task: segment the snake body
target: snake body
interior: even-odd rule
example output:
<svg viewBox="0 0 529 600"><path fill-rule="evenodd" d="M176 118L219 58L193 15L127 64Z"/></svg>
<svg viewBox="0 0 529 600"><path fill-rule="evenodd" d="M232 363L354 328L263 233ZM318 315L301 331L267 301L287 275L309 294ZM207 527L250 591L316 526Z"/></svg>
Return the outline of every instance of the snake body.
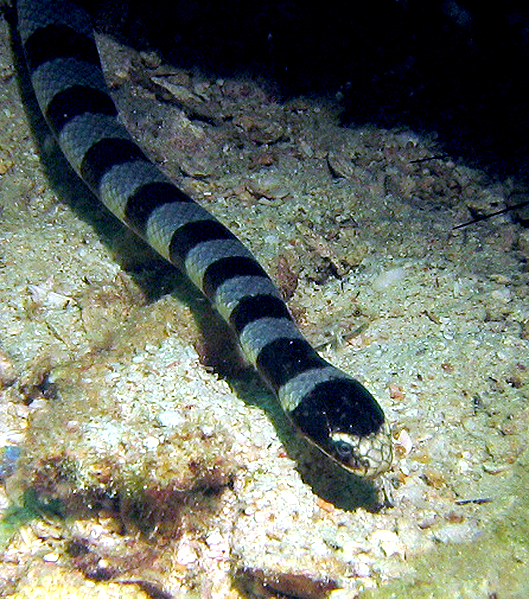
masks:
<svg viewBox="0 0 529 600"><path fill-rule="evenodd" d="M276 395L285 412L300 432L322 451L346 469L360 475L373 476L387 469L392 461L392 445L384 413L375 399L359 382L324 360L301 334L274 284L250 252L229 230L170 181L144 154L121 123L104 79L90 19L83 9L69 0L18 0L18 25L35 94L45 118L72 167L107 208L162 256L188 276L235 332L244 355Z"/></svg>

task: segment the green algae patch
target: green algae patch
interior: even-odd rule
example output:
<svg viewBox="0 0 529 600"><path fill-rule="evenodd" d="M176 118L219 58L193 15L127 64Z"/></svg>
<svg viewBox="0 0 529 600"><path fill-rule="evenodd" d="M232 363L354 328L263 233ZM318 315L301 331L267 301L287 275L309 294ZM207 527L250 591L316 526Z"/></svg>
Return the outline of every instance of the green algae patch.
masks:
<svg viewBox="0 0 529 600"><path fill-rule="evenodd" d="M40 500L34 489L28 489L23 493L19 503L14 503L6 509L0 523L0 548L5 549L14 535L18 532L21 527L29 523L35 519L44 517L53 518L62 517L62 503L57 499L47 502Z"/></svg>

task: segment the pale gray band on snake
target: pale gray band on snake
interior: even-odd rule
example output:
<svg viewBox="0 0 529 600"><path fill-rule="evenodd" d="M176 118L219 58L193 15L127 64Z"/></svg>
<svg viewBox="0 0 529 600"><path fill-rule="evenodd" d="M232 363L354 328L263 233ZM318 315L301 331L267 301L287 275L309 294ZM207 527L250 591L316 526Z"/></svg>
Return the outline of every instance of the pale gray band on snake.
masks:
<svg viewBox="0 0 529 600"><path fill-rule="evenodd" d="M229 230L172 183L143 153L120 122L104 79L89 17L82 8L68 0L18 0L18 23L33 87L40 107L63 152L74 169L107 208L162 256L188 276L235 332L244 355L276 395L285 412L301 433L318 448L346 469L359 475L374 476L388 469L392 460L392 445L388 426L379 404L359 382L325 361L302 336L274 284L253 256Z"/></svg>

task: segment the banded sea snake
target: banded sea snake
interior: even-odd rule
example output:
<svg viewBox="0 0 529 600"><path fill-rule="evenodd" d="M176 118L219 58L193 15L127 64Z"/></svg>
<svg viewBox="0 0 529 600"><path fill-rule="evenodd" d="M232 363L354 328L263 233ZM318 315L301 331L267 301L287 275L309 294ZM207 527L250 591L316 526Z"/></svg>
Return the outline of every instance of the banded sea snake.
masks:
<svg viewBox="0 0 529 600"><path fill-rule="evenodd" d="M171 182L142 152L119 121L116 108L107 90L89 17L82 8L69 0L18 0L18 25L35 94L45 118L72 167L107 208L162 256L188 276L235 332L244 356L274 392L286 414L301 433L318 448L347 470L370 478L388 469L392 459L392 443L384 413L375 399L359 382L321 358L301 334L274 284L250 252L230 231Z"/></svg>

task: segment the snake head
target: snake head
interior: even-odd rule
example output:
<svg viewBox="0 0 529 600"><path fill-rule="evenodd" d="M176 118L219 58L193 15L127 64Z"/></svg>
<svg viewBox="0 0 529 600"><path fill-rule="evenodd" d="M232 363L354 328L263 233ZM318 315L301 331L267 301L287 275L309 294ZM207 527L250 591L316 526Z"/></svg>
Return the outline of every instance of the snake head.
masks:
<svg viewBox="0 0 529 600"><path fill-rule="evenodd" d="M341 431L330 432L326 446L321 448L335 461L347 470L359 475L367 477L374 477L388 470L392 464L393 452L390 428L385 420L378 431L367 435L361 436Z"/></svg>
<svg viewBox="0 0 529 600"><path fill-rule="evenodd" d="M381 408L372 395L356 380L337 370L338 376L318 384L311 391L290 414L293 421L307 439L346 470L364 477L373 477L389 469L392 462L392 444L390 430Z"/></svg>

